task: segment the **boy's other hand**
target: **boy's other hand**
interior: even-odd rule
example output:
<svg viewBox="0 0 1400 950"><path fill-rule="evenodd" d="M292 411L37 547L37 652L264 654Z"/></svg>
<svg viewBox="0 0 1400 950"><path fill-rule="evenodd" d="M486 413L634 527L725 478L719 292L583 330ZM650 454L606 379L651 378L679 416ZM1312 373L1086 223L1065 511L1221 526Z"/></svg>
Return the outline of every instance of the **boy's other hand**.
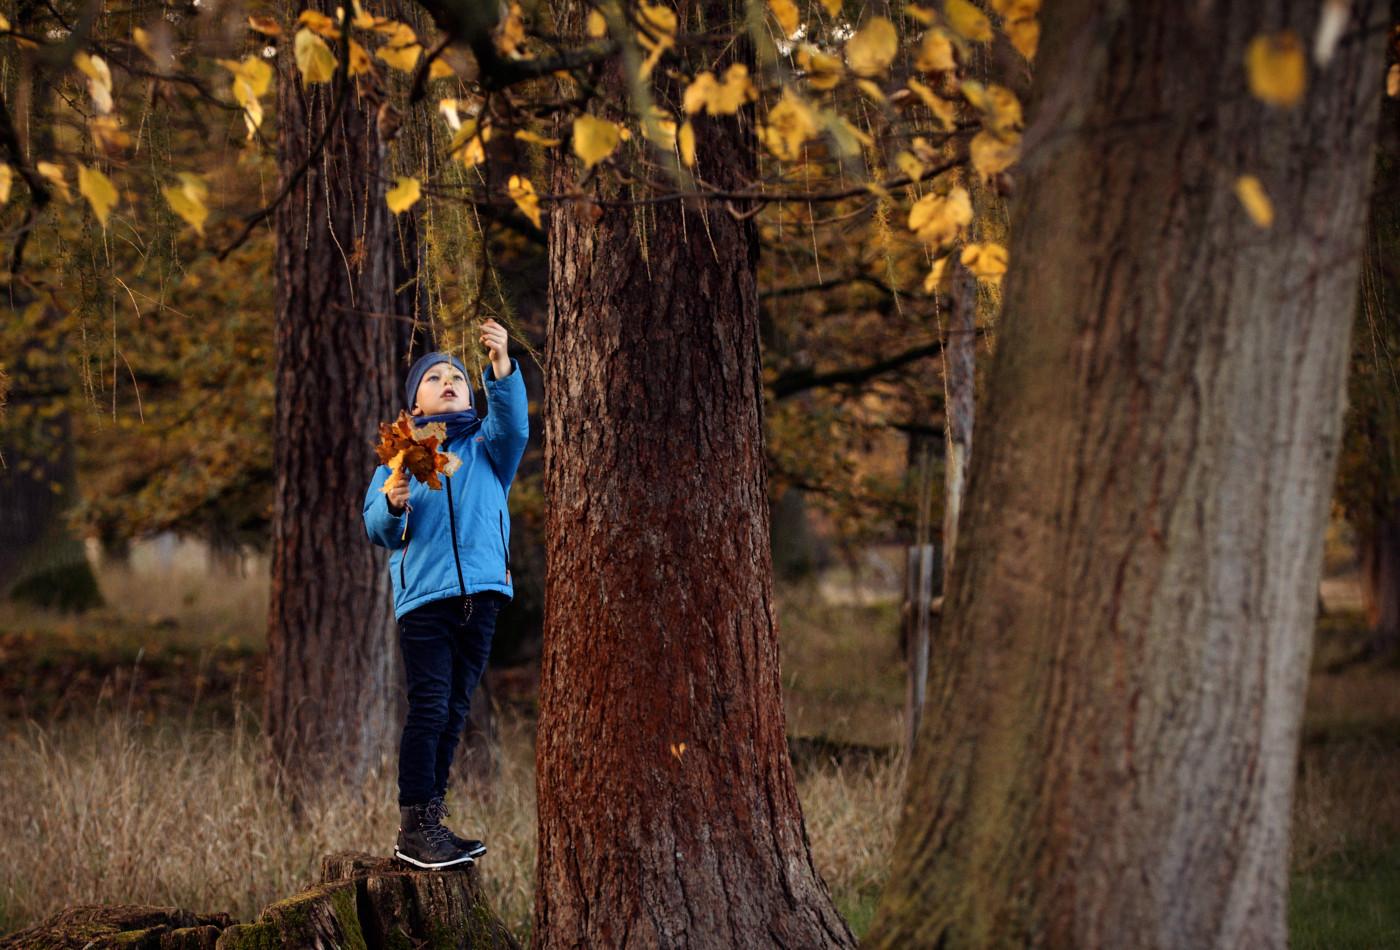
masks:
<svg viewBox="0 0 1400 950"><path fill-rule="evenodd" d="M505 328L491 318L487 318L481 325L481 343L486 347L497 379L502 378L511 371L511 365L508 353L508 337Z"/></svg>
<svg viewBox="0 0 1400 950"><path fill-rule="evenodd" d="M392 513L397 516L403 514L408 507L408 501L410 490L408 479L406 478L391 489L386 495L389 507Z"/></svg>

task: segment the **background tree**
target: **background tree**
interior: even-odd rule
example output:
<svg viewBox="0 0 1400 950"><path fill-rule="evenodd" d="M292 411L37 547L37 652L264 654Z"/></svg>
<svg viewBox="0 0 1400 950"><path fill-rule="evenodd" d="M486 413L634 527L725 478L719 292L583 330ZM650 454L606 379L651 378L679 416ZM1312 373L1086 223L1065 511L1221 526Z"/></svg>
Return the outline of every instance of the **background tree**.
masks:
<svg viewBox="0 0 1400 950"><path fill-rule="evenodd" d="M1012 270L972 466L930 703L913 762L892 874L868 941L873 946L1283 946L1289 818L1325 520L1338 446L1351 314L1335 302L1354 299L1379 92L1386 11L1378 2L1323 6L1291 2L1182 9L1162 2L1113 9L1085 1L1050 6L1031 110L1025 183L1012 213ZM1306 65L1302 38L1318 31L1316 62Z"/></svg>
<svg viewBox="0 0 1400 950"><path fill-rule="evenodd" d="M1391 94L1382 99L1374 184L1370 203L1348 386L1348 407L1337 494L1347 518L1357 532L1363 594L1369 637L1355 657L1393 656L1400 647L1400 259L1400 218L1395 201L1400 194L1400 102L1393 94L1400 89L1400 72L1394 42L1387 47L1391 62L1387 78ZM1392 9L1392 22L1400 22L1400 9Z"/></svg>

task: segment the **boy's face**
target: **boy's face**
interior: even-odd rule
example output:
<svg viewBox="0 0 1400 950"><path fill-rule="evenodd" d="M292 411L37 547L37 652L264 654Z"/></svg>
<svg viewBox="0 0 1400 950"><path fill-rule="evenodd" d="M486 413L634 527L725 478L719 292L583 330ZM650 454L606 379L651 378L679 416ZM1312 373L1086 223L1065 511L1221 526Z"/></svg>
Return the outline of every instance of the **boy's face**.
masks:
<svg viewBox="0 0 1400 950"><path fill-rule="evenodd" d="M449 362L441 362L430 367L419 383L412 414L416 416L464 411L471 406L470 389L464 374Z"/></svg>

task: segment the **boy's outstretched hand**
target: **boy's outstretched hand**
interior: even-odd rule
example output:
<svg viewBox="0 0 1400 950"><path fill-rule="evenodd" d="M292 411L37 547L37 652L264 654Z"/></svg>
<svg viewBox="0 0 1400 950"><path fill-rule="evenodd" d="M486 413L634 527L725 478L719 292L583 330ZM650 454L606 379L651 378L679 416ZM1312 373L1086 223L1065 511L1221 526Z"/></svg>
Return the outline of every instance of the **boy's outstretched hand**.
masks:
<svg viewBox="0 0 1400 950"><path fill-rule="evenodd" d="M490 317L481 324L481 343L487 347L490 361L492 363L495 379L502 379L511 372L512 366L507 350L508 340L506 329Z"/></svg>

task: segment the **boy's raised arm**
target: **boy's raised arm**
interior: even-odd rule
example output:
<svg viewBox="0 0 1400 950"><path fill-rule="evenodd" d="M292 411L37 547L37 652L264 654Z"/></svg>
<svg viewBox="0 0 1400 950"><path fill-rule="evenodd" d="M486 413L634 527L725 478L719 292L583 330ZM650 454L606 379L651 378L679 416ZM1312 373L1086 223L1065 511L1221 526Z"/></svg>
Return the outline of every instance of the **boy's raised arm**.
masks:
<svg viewBox="0 0 1400 950"><path fill-rule="evenodd" d="M509 490L529 438L528 401L522 374L517 359L510 357L511 370L503 379L496 379L494 366L489 363L483 373L483 378L489 409L482 426L486 450L504 487Z"/></svg>
<svg viewBox="0 0 1400 950"><path fill-rule="evenodd" d="M405 511L395 516L389 509L387 496L379 490L390 475L389 466L381 464L376 468L366 492L363 508L363 518L368 538L373 543L392 550L402 547L406 541L402 540Z"/></svg>

